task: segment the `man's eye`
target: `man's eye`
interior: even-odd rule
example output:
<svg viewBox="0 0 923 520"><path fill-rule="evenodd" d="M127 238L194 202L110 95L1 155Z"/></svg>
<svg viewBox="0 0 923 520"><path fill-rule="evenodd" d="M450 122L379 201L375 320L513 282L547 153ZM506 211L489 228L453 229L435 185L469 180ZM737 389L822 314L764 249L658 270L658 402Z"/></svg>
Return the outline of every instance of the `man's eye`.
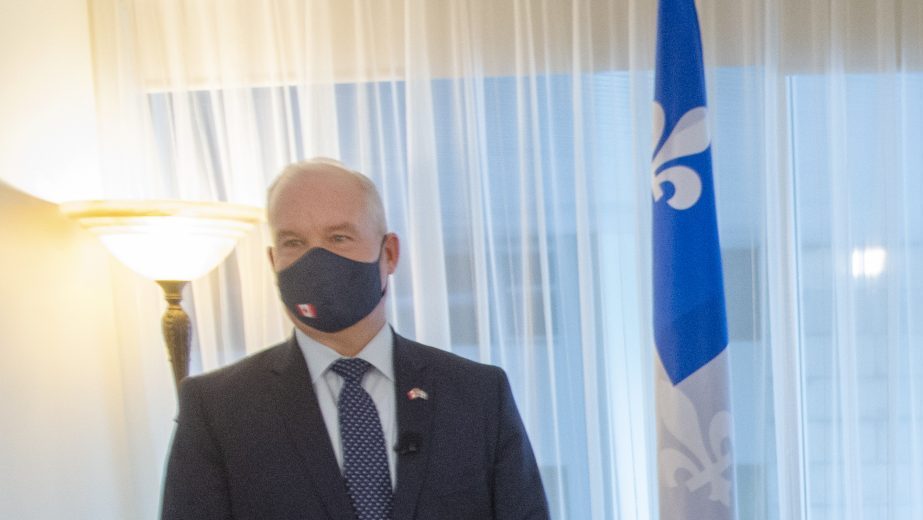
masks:
<svg viewBox="0 0 923 520"><path fill-rule="evenodd" d="M282 242L282 246L291 248L296 247L300 247L303 243L304 242L298 239L287 239Z"/></svg>
<svg viewBox="0 0 923 520"><path fill-rule="evenodd" d="M333 235L332 240L332 241L336 243L340 243L345 242L349 240L348 236L344 235L336 234L338 235Z"/></svg>

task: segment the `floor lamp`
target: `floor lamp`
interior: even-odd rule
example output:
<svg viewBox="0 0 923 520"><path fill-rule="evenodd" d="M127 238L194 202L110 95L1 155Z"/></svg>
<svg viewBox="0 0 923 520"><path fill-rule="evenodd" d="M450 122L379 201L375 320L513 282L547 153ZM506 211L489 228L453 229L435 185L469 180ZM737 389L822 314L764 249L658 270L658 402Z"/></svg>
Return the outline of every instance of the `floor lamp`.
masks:
<svg viewBox="0 0 923 520"><path fill-rule="evenodd" d="M234 248L238 240L256 224L263 220L264 212L262 208L218 202L195 202L172 200L107 200L66 202L60 206L62 213L78 222L97 236L111 253L133 271L158 283L163 290L168 306L162 318L162 327L176 386L188 375L191 323L181 304L183 288L191 281L205 275L219 264Z"/></svg>

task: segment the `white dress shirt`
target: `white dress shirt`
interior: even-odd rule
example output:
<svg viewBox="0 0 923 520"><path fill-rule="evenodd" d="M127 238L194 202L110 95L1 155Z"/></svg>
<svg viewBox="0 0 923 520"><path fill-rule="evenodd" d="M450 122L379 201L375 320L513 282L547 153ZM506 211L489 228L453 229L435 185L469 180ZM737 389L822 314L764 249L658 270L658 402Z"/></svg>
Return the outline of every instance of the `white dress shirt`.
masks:
<svg viewBox="0 0 923 520"><path fill-rule="evenodd" d="M397 429L396 396L393 362L393 338L390 327L386 324L356 356L373 365L363 377L362 386L371 397L377 409L382 426L385 442L392 487L396 488L396 451L392 448L396 445ZM339 426L337 402L344 380L329 367L342 356L332 349L314 340L296 328L296 339L307 363L313 386L331 443L339 466L343 471L343 452Z"/></svg>

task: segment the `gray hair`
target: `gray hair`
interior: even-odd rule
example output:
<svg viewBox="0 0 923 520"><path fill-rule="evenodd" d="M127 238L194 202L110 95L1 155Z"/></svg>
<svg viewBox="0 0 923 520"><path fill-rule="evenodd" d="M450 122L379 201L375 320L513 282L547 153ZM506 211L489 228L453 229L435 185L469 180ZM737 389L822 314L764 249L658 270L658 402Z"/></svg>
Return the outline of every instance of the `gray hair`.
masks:
<svg viewBox="0 0 923 520"><path fill-rule="evenodd" d="M322 167L331 167L356 180L359 184L366 199L366 206L370 215L382 234L387 233L387 224L382 200L374 183L365 175L357 171L349 169L346 165L336 159L325 157L315 157L310 159L293 163L285 167L269 186L267 190L267 212L269 211L274 191L283 181L315 171Z"/></svg>

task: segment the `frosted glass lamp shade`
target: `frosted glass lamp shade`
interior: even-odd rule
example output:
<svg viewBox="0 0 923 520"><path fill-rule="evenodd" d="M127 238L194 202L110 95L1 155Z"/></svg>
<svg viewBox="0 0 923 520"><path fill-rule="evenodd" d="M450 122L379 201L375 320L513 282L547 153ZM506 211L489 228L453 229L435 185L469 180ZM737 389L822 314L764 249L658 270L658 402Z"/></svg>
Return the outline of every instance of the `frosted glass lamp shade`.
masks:
<svg viewBox="0 0 923 520"><path fill-rule="evenodd" d="M177 389L189 371L190 338L192 329L189 317L181 306L183 288L191 281L206 274L219 264L235 247L237 240L263 219L264 212L261 208L217 202L192 202L172 200L111 200L67 202L60 206L62 213L74 219L97 236L112 254L134 271L157 282L162 287L168 306L161 320L163 333Z"/></svg>
<svg viewBox="0 0 923 520"><path fill-rule="evenodd" d="M218 202L193 202L170 200L125 200L121 201L90 201L68 202L61 205L61 211L98 236L112 254L131 269L143 276L155 280L190 281L205 275L219 264L233 249L238 239L245 235L254 225L262 221L264 213L262 208Z"/></svg>

